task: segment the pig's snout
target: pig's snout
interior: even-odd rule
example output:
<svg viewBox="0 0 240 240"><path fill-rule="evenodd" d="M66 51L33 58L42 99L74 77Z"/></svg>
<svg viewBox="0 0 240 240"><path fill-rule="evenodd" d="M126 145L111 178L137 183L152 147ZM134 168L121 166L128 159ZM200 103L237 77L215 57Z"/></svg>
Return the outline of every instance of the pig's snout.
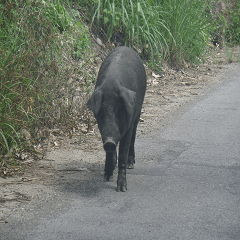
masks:
<svg viewBox="0 0 240 240"><path fill-rule="evenodd" d="M108 137L104 143L104 150L107 152L112 152L116 150L116 144L114 140L112 139L114 138Z"/></svg>

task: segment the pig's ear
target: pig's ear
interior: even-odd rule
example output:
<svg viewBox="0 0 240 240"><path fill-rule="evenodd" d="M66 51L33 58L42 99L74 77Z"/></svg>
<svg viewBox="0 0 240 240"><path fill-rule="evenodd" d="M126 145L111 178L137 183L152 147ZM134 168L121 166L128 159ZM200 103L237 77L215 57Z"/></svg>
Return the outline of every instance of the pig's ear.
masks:
<svg viewBox="0 0 240 240"><path fill-rule="evenodd" d="M121 87L120 94L121 98L122 97L124 104L125 107L127 112L130 115L128 116L132 116L132 115L134 111L135 106L136 94L135 92L130 90L123 87Z"/></svg>
<svg viewBox="0 0 240 240"><path fill-rule="evenodd" d="M93 93L91 97L90 98L87 103L87 107L91 110L92 110L95 116L98 115L99 111L101 106L103 93L100 89L96 89Z"/></svg>

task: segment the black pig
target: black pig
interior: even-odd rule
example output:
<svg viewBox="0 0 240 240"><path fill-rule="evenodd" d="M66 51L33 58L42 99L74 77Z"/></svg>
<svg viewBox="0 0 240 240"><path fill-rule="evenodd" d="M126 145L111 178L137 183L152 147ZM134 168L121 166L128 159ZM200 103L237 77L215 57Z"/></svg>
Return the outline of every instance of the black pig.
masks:
<svg viewBox="0 0 240 240"><path fill-rule="evenodd" d="M116 167L117 157L116 148L119 141L120 141L119 149L118 170L117 191L121 191L125 192L127 190L126 173L126 168L134 168L135 158L134 144L136 135L136 131L140 116L146 88L146 73L142 61L136 52L130 48L126 47L117 47L111 52L103 62L99 72L95 88L95 90L87 103L88 108L92 110L97 120L98 126L101 133L104 149L106 152L105 173L104 175L106 180L112 178L114 168Z"/></svg>

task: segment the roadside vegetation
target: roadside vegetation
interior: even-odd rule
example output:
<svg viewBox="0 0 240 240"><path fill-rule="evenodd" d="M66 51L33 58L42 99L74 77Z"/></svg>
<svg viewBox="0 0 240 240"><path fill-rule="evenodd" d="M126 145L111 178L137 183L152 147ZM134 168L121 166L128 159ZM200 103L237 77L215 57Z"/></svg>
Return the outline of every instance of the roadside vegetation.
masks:
<svg viewBox="0 0 240 240"><path fill-rule="evenodd" d="M181 0L157 0L125 1L119 0L117 1L105 0L100 4L99 0L94 15L98 26L101 25L105 32L107 39L113 39L116 37L121 36L120 40L126 45L131 46L135 45L140 49L144 58L152 61L152 66L156 67L156 63L160 69L159 61L166 60L180 64L186 61L191 61L195 62L203 57L204 48L207 44L209 36L208 29L209 17L204 13L208 6L205 0Z"/></svg>
<svg viewBox="0 0 240 240"><path fill-rule="evenodd" d="M80 20L79 14L76 10L68 8L68 5L61 4L60 1L45 1L17 0L15 1L5 1L5 3L0 5L0 114L0 167L3 172L7 165L17 165L15 159L23 159L25 152L35 152L38 150L33 147L42 136L38 134L38 129L44 126L46 123L51 124L52 119L59 119L70 115L70 108L71 100L66 93L73 91L68 85L68 79L81 77L79 81L79 85L84 86L83 92L87 90L88 72L85 70L87 63L91 58L89 46L90 42L87 30ZM81 62L81 66L73 60L71 59L76 59Z"/></svg>
<svg viewBox="0 0 240 240"><path fill-rule="evenodd" d="M206 49L211 45L218 46L240 44L240 1L233 0L224 2L225 7L218 11L219 1L193 0L100 0L77 0L73 1L53 0L5 0L0 2L0 141L0 172L6 175L6 169L18 165L17 159L24 159L25 152L38 153L37 143L44 137L40 129L46 125L50 126L56 122L79 121L83 115L84 103L91 88L91 84L96 77L96 73L90 70L89 66L93 65L95 57L91 50L89 29L105 42L110 42L116 45L120 43L135 48L149 66L160 71L162 62L167 61L174 65L194 64L204 62ZM76 100L73 96L76 89L80 92L81 104L76 104Z"/></svg>
<svg viewBox="0 0 240 240"><path fill-rule="evenodd" d="M229 0L225 1L213 1L208 10L208 14L210 15L210 29L209 31L211 35L211 42L216 46L224 47L225 46L231 46L235 44L239 45L240 41L240 2L237 0Z"/></svg>

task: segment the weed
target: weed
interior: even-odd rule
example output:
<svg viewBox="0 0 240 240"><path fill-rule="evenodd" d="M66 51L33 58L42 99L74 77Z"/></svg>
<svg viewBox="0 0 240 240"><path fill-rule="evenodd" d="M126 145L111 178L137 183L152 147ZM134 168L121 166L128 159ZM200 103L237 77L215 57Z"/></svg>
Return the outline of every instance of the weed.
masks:
<svg viewBox="0 0 240 240"><path fill-rule="evenodd" d="M225 8L223 9L219 9L222 11L213 11L213 6L216 5L212 3L215 1L210 1L209 7L210 11L210 15L212 20L210 24L210 32L212 39L213 44L218 44L222 47L224 47L225 43L232 44L239 44L240 40L240 1L230 0L228 1L222 1L225 2Z"/></svg>
<svg viewBox="0 0 240 240"><path fill-rule="evenodd" d="M233 50L230 50L228 47L227 49L227 59L229 63L232 63L233 61Z"/></svg>
<svg viewBox="0 0 240 240"><path fill-rule="evenodd" d="M208 35L208 22L209 18L206 17L205 10L207 6L205 0L197 1L183 0L179 1L175 0L166 1L161 1L162 5L162 12L160 13L163 19L164 19L169 30L172 34L173 38L168 38L168 42L170 54L171 61L179 63L186 61L191 62L196 62L200 59L203 59L203 55L207 43ZM163 31L164 35L168 34ZM176 40L174 43L172 39Z"/></svg>
<svg viewBox="0 0 240 240"><path fill-rule="evenodd" d="M154 0L128 1L120 0L116 1L110 0L98 0L95 13L92 20L97 19L98 29L100 25L107 31L107 39L113 39L113 35L117 36L125 45L132 46L135 44L141 49L143 57L148 59L152 59L152 65L161 62L163 58L180 63L186 61L195 61L202 58L202 53L204 52L208 35L207 29L208 25L208 20L205 15L206 4L205 0L198 1L182 0L172 0L168 1L164 0Z"/></svg>
<svg viewBox="0 0 240 240"><path fill-rule="evenodd" d="M238 54L237 57L237 62L240 62L240 54Z"/></svg>
<svg viewBox="0 0 240 240"><path fill-rule="evenodd" d="M90 47L90 41L89 36L87 31L80 22L77 22L77 25L79 29L81 32L81 38L75 40L73 49L72 56L77 60L81 59L85 59L86 54L89 54L90 52L89 45Z"/></svg>
<svg viewBox="0 0 240 240"><path fill-rule="evenodd" d="M71 12L73 19L70 14L66 9L63 1L52 1L12 0L0 5L0 117L0 163L7 164L6 159L12 158L13 160L17 152L33 150L33 140L28 140L21 132L23 128L34 136L33 125L39 125L44 124L52 118L69 115L71 97L66 93L72 90L67 84L66 80L73 76L79 77L85 70L87 61L87 57L90 53L89 46L90 41L86 30L80 22L79 14L73 8ZM77 55L78 59L85 60L81 67L74 65L71 60L73 55ZM76 46L76 54L74 51L74 46ZM77 25L75 18L79 20ZM82 80L84 85L84 77Z"/></svg>
<svg viewBox="0 0 240 240"><path fill-rule="evenodd" d="M80 144L82 140L82 135L78 135L78 140Z"/></svg>
<svg viewBox="0 0 240 240"><path fill-rule="evenodd" d="M226 30L225 37L227 41L232 43L235 44L239 44L240 42L240 2L238 1L233 1L233 5L231 9L228 9L229 18L229 22Z"/></svg>
<svg viewBox="0 0 240 240"><path fill-rule="evenodd" d="M107 35L106 34L108 40L112 39L113 41L120 42L124 43L124 45L133 47L135 45L142 50L143 57L151 58L153 62L158 59L158 55L155 55L155 52L159 52L165 50L167 51L168 47L167 42L164 35L160 32L163 27L168 33L168 37L171 37L171 33L170 33L165 25L164 21L160 17L159 12L161 9L157 6L155 6L154 1L143 1L145 0L138 1L130 0L132 1L117 0L119 1L105 0L102 1L98 0L98 2L95 13L93 16L92 21L96 18L98 27L98 29L101 23L103 25L100 26L106 29ZM114 40L113 38L114 34L116 36Z"/></svg>

